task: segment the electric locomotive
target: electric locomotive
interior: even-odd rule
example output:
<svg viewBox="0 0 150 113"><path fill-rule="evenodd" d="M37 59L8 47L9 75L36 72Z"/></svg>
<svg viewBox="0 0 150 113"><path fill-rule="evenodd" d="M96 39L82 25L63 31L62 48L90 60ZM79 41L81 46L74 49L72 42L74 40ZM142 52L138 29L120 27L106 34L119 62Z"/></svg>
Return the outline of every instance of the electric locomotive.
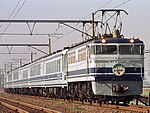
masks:
<svg viewBox="0 0 150 113"><path fill-rule="evenodd" d="M143 85L144 69L144 42L138 39L132 38L131 39L123 38L118 35L117 37L105 38L95 40L91 40L85 43L72 48L68 50L68 54L78 51L74 57L74 58L76 62L72 62L68 64L68 73L67 77L68 87L68 91L72 97L73 98L88 99L90 102L90 100L107 101L115 102L117 103L122 101L122 102L126 103L130 101L134 98L134 96L140 95L142 92ZM81 61L77 61L77 59L79 60L80 55L79 51L80 51L82 50L84 51L82 55L81 56L83 60Z"/></svg>

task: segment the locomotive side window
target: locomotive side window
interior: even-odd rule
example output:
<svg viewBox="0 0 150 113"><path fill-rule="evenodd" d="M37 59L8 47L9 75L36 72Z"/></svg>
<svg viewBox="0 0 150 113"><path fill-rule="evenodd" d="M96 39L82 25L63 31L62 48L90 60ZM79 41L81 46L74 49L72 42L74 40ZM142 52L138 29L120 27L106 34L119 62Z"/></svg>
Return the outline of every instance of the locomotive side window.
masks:
<svg viewBox="0 0 150 113"><path fill-rule="evenodd" d="M68 63L71 64L75 63L76 61L76 52L74 50L72 53L71 51L68 55Z"/></svg>
<svg viewBox="0 0 150 113"><path fill-rule="evenodd" d="M119 48L119 53L122 54L143 54L143 48L142 50L140 45L120 45Z"/></svg>
<svg viewBox="0 0 150 113"><path fill-rule="evenodd" d="M92 47L91 45L90 52L92 54L117 54L117 46L115 45L93 45Z"/></svg>

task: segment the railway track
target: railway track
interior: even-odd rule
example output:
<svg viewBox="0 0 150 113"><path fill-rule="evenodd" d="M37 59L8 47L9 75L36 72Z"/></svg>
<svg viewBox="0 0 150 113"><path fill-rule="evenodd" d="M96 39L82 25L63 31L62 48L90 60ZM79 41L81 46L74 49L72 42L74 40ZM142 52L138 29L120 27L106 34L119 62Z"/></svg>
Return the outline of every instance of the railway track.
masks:
<svg viewBox="0 0 150 113"><path fill-rule="evenodd" d="M150 113L150 106L146 106L134 105L120 105L122 104L119 105L105 104L92 103L86 102L83 103L78 101L74 101L77 103L82 104L95 106L99 106L107 108L115 109L128 111L140 113Z"/></svg>
<svg viewBox="0 0 150 113"><path fill-rule="evenodd" d="M30 104L18 101L8 99L0 97L0 103L3 107L4 108L6 109L4 110L8 110L12 113L59 113L59 112L49 109L43 107L37 106Z"/></svg>
<svg viewBox="0 0 150 113"><path fill-rule="evenodd" d="M108 104L110 105L102 105L103 107L107 107L115 109L125 110L130 111L141 113L150 113L150 108L147 108L143 106L131 105L126 106L116 105L112 105Z"/></svg>
<svg viewBox="0 0 150 113"><path fill-rule="evenodd" d="M122 105L124 104L120 105L122 104L118 105L106 104L101 104L93 102L92 103L90 102L73 101L70 101L69 99L69 102L74 102L79 104L93 106L97 106L98 107L99 106L107 108L115 109L128 111L142 113L150 113L150 106L146 106L136 105ZM40 99L44 98L42 99L48 99L50 98L40 97L36 96L36 98L42 98ZM54 99L57 100L61 101L65 101L67 100L61 99ZM34 96L29 96L32 98L34 98Z"/></svg>
<svg viewBox="0 0 150 113"><path fill-rule="evenodd" d="M125 105L121 104L119 105L105 104L101 104L93 102L92 103L90 102L73 101L71 100L58 99L54 98L56 99L52 98L44 97L36 96L32 96L24 95L22 96L26 96L30 98L37 98L42 100L43 99L47 99L47 100L51 99L55 101L58 101L65 102L63 101L68 102L72 102L83 105L87 105L91 106L102 107L114 109L122 110L134 112L141 113L150 113L150 106L146 106L136 105Z"/></svg>
<svg viewBox="0 0 150 113"><path fill-rule="evenodd" d="M20 111L23 110L25 111L23 112L30 112L25 109L26 108L19 107L21 103L25 103L25 106L28 105L27 108L28 109L30 109L30 105L32 106L31 104L38 105L35 107L31 107L31 109L34 108L39 108L33 110L33 113L58 113L57 111L59 111L63 113L90 113L88 112L97 113L103 113L107 112L111 113L115 112L120 113L150 113L150 107L148 106L144 106L128 105L126 106L120 105L104 104L85 102L82 103L81 101L75 101L60 99L50 98L46 97L34 96L25 95L15 94L9 94L2 92L0 94L0 101L4 102L12 106L14 106L17 108L14 108L12 113L17 113L15 112L19 111L19 113L24 113ZM12 100L16 102L12 104L11 103L11 102L6 100L10 100L11 99L14 99ZM45 108L54 109L46 112ZM36 104L33 102L32 103L28 101L33 101L35 100ZM42 105L38 104L41 103L43 104L43 107L38 107ZM29 100L27 101L23 101L24 99ZM5 99L7 98L11 98L9 99ZM30 104L26 104L26 103L30 103ZM11 106L10 108L12 108ZM55 109L56 111L54 111ZM1 98L2 97L4 98Z"/></svg>
<svg viewBox="0 0 150 113"><path fill-rule="evenodd" d="M1 113L2 112L15 113L28 113L28 112L17 107L11 105L4 102L0 102Z"/></svg>

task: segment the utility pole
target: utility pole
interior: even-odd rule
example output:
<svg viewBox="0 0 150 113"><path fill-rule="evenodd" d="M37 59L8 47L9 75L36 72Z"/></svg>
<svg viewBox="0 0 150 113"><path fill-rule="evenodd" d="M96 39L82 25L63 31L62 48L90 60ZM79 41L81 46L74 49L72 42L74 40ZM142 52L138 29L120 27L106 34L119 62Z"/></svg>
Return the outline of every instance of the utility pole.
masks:
<svg viewBox="0 0 150 113"><path fill-rule="evenodd" d="M95 24L94 20L95 22L94 17L95 13L92 13L92 29L93 39L95 39L95 30L94 25Z"/></svg>
<svg viewBox="0 0 150 113"><path fill-rule="evenodd" d="M49 37L49 54L51 54L51 39Z"/></svg>
<svg viewBox="0 0 150 113"><path fill-rule="evenodd" d="M31 53L30 58L30 62L33 62L33 53Z"/></svg>
<svg viewBox="0 0 150 113"><path fill-rule="evenodd" d="M0 88L3 88L4 82L4 76L3 69L0 69Z"/></svg>
<svg viewBox="0 0 150 113"><path fill-rule="evenodd" d="M4 63L4 68L5 74L7 71L7 65L8 64Z"/></svg>

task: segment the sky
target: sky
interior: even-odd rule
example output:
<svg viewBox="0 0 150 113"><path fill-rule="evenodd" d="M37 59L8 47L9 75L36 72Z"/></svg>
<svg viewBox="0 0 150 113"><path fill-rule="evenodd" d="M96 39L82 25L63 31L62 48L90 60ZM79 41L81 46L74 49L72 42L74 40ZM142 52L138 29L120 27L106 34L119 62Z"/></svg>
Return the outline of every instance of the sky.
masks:
<svg viewBox="0 0 150 113"><path fill-rule="evenodd" d="M150 34L149 30L150 26L150 12L149 14L150 6L150 0L0 0L0 20L5 19L3 20L14 19L24 19L22 20L31 19L67 19L65 20L74 19L79 20L83 19L87 19L91 20L91 14L96 11L100 9L107 8L113 8L117 7L117 8L126 10L130 15L121 14L121 19L123 23L123 27L122 32L125 37L132 38L132 37L139 38L144 41L146 46L145 49L150 49L149 38ZM42 24L37 23L34 28L33 33L37 33L54 34L52 33L60 34L64 35L59 35L48 37L50 36L19 36L11 35L13 36L0 35L0 43L48 43L48 39L51 38L52 44L52 51L56 51L58 49L63 49L63 47L82 41L82 35L76 31L71 31L73 30L63 25L55 24L48 24L50 23ZM16 24L0 23L1 27L0 28L0 33L29 33L29 29L27 23ZM24 63L28 62L30 58L30 54L22 55L4 54L0 54L0 68L4 68L4 63L11 62L16 63L18 62L11 59L24 59ZM8 53L8 50L13 53L17 52L22 53L38 52L30 48L26 47L0 47L0 53ZM148 54L144 56L149 60L146 63L147 66L149 66L150 55ZM41 49L47 52L49 48L43 47L39 49ZM34 24L29 24L31 29ZM74 25L75 27L79 27L81 25ZM39 56L35 55L35 58Z"/></svg>

